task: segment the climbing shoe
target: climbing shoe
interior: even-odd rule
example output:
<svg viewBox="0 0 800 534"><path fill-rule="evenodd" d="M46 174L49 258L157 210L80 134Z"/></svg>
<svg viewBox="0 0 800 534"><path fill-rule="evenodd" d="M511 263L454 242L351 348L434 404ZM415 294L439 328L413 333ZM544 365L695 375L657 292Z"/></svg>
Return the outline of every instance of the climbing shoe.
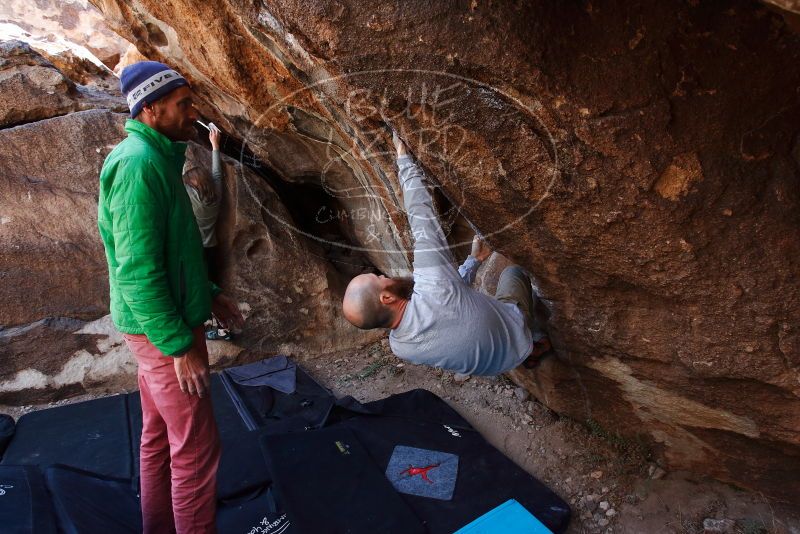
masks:
<svg viewBox="0 0 800 534"><path fill-rule="evenodd" d="M534 369L545 357L555 354L548 336L542 336L540 339L534 342L534 347L531 353L523 363L523 367L527 369Z"/></svg>
<svg viewBox="0 0 800 534"><path fill-rule="evenodd" d="M211 329L206 332L206 340L222 340L229 341L233 338L231 334L228 330L222 329Z"/></svg>

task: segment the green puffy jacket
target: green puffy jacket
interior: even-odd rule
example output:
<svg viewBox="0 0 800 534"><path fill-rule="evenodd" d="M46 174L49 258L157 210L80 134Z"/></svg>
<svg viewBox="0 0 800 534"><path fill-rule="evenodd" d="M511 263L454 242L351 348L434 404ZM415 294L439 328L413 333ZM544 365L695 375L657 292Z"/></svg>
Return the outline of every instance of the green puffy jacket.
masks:
<svg viewBox="0 0 800 534"><path fill-rule="evenodd" d="M202 241L182 179L186 144L169 141L167 137L139 121L128 119L125 126L128 136L108 155L101 170L98 212L98 226L105 248L109 271L112 321L122 333L143 334L165 355L180 356L191 348L193 341L192 330L210 317L211 300L220 290L208 280Z"/></svg>

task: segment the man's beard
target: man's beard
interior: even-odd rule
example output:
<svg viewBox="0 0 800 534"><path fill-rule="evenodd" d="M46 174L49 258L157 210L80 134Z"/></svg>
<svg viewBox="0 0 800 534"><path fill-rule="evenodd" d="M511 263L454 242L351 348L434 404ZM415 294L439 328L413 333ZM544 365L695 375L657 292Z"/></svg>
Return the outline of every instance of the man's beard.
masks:
<svg viewBox="0 0 800 534"><path fill-rule="evenodd" d="M393 283L385 288L385 290L397 297L406 300L410 300L414 287L414 282L413 278L401 277L403 278L392 278Z"/></svg>

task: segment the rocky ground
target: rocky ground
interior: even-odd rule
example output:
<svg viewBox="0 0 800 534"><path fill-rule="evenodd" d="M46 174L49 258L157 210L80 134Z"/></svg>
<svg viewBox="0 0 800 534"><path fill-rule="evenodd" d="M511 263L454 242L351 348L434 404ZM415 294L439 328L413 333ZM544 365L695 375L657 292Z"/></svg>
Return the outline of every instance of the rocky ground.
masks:
<svg viewBox="0 0 800 534"><path fill-rule="evenodd" d="M452 373L404 362L389 353L387 340L382 340L356 352L336 353L325 358L306 361L301 364L319 381L339 396L349 395L366 402L416 388L428 389L443 398L475 427L496 447L528 472L544 482L573 506L573 518L567 532L571 534L597 533L754 534L800 534L800 508L767 500L762 496L708 479L695 477L685 472L667 472L651 459L645 444L617 436L591 421L584 424L559 416L535 400L506 377L471 377L463 381L457 380ZM8 413L16 418L28 411L90 398L98 395L84 395L48 405L15 407L0 406L0 413Z"/></svg>

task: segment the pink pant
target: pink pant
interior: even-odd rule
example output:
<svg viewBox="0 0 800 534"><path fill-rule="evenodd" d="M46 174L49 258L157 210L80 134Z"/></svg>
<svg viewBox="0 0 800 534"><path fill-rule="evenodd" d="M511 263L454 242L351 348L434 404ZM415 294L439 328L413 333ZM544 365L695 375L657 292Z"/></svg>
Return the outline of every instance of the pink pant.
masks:
<svg viewBox="0 0 800 534"><path fill-rule="evenodd" d="M138 362L138 373L143 419L140 455L141 502L144 534L176 533L215 533L216 477L220 454L219 438L209 393L203 398L182 392L175 373L173 358L164 355L142 335L125 334L126 343ZM195 344L207 350L202 326L194 330Z"/></svg>

